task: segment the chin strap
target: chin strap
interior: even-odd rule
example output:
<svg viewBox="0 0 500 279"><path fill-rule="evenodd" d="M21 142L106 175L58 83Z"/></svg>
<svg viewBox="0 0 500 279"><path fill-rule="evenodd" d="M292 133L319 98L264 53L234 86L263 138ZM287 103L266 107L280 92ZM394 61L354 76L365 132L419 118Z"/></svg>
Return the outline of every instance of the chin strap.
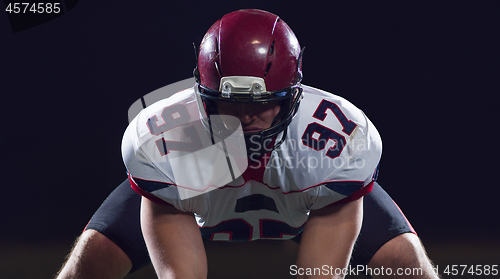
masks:
<svg viewBox="0 0 500 279"><path fill-rule="evenodd" d="M195 61L196 65L193 71L193 76L194 76L197 83L200 83L200 75L198 67L198 53L197 48L194 42L192 43L193 45L195 57Z"/></svg>

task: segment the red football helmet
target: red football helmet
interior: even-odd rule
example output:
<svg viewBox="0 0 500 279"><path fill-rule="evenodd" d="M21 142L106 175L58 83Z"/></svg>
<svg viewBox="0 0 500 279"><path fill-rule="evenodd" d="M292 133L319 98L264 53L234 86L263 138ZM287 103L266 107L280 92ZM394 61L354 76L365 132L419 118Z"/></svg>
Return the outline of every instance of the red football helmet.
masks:
<svg viewBox="0 0 500 279"><path fill-rule="evenodd" d="M302 95L300 84L302 78L301 63L302 51L295 35L286 23L277 16L271 13L259 10L246 9L233 12L225 15L211 26L202 40L198 56L198 63L194 73L197 83L197 90L198 96L208 116L218 113L215 101L230 102L256 102L281 101L281 108L271 127L263 131L245 133L247 149L261 154L269 151L276 147L284 141L286 134L286 129L296 112ZM279 142L272 144L266 141L271 139L284 131Z"/></svg>

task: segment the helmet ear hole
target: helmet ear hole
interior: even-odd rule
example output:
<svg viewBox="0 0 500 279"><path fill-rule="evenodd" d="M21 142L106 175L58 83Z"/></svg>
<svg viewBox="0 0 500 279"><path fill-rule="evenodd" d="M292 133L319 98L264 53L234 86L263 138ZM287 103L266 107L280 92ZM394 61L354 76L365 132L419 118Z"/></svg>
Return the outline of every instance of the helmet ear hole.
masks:
<svg viewBox="0 0 500 279"><path fill-rule="evenodd" d="M264 78L266 76L269 71L269 70L271 67L271 63L270 61L267 65L264 75Z"/></svg>
<svg viewBox="0 0 500 279"><path fill-rule="evenodd" d="M268 55L272 55L274 52L274 50L275 40L273 40L270 47L269 46L269 50Z"/></svg>

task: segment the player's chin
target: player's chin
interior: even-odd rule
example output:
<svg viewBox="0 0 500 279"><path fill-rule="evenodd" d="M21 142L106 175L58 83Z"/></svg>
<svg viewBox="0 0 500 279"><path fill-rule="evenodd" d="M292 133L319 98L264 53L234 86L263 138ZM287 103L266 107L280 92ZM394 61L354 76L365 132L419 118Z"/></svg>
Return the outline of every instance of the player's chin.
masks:
<svg viewBox="0 0 500 279"><path fill-rule="evenodd" d="M260 132L266 129L264 129L264 128L256 126L250 126L248 127L243 127L243 133L251 133Z"/></svg>

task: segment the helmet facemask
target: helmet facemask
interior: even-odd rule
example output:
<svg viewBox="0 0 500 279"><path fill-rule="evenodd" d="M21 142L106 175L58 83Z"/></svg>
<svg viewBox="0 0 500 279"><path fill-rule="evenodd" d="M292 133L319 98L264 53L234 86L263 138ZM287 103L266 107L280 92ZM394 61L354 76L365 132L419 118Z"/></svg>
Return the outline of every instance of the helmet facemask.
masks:
<svg viewBox="0 0 500 279"><path fill-rule="evenodd" d="M267 12L256 10L241 10L226 15L214 24L205 35L197 55L197 66L193 72L197 82L195 87L199 106L204 111L210 122L210 115L218 115L217 102L226 102L238 104L280 101L280 109L269 128L259 131L244 132L247 154L251 158L271 151L283 143L286 137L287 127L297 111L302 95L302 90L300 83L302 78L301 67L302 51L295 36L289 27L277 16Z"/></svg>
<svg viewBox="0 0 500 279"><path fill-rule="evenodd" d="M273 150L283 143L286 137L287 127L292 120L298 108L302 95L302 89L299 84L282 90L258 94L232 93L212 90L198 83L196 87L204 108L209 120L211 115L219 115L217 106L217 102L226 102L238 104L253 103L263 103L276 101L280 101L280 109L278 113L274 118L270 127L261 131L249 132L244 133L245 142L248 156L254 158L268 152ZM279 136L280 132L283 135Z"/></svg>

